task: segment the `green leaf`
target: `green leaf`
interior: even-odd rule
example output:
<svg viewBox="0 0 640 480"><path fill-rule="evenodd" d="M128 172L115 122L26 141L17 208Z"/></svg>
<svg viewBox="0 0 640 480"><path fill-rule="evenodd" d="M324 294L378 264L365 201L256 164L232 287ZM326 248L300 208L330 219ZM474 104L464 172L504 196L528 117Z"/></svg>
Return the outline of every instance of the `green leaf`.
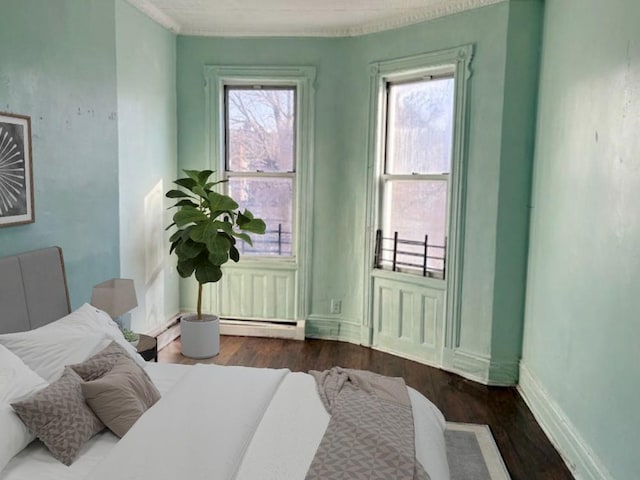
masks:
<svg viewBox="0 0 640 480"><path fill-rule="evenodd" d="M182 191L173 189L175 190L170 190L164 195L168 198L181 198L190 197L190 195Z"/></svg>
<svg viewBox="0 0 640 480"><path fill-rule="evenodd" d="M239 252L235 246L231 246L229 253L229 257L235 262L238 262L240 257Z"/></svg>
<svg viewBox="0 0 640 480"><path fill-rule="evenodd" d="M196 182L198 181L198 179L200 171L196 170L193 170L183 169L183 172Z"/></svg>
<svg viewBox="0 0 640 480"><path fill-rule="evenodd" d="M195 258L202 253L205 248L205 244L195 242L191 240L186 241L181 241L180 245L178 245L176 249L176 253L180 259L186 259Z"/></svg>
<svg viewBox="0 0 640 480"><path fill-rule="evenodd" d="M254 233L259 234L264 234L266 229L266 225L264 221L256 218L251 220L243 225L239 225L240 229Z"/></svg>
<svg viewBox="0 0 640 480"><path fill-rule="evenodd" d="M190 234L192 229L195 228L195 225L191 225L182 229L182 241L186 241L190 239Z"/></svg>
<svg viewBox="0 0 640 480"><path fill-rule="evenodd" d="M194 226L193 227L190 233L190 239L196 242L207 243L207 239L211 236L217 234L217 230L214 224L209 222L205 222Z"/></svg>
<svg viewBox="0 0 640 480"><path fill-rule="evenodd" d="M231 197L213 191L208 193L208 198L210 209L215 212L218 211L232 211L238 208L238 204Z"/></svg>
<svg viewBox="0 0 640 480"><path fill-rule="evenodd" d="M231 248L231 243L227 237L221 234L209 237L207 240L207 246L209 253L209 261L216 265L221 265L227 262L230 248Z"/></svg>
<svg viewBox="0 0 640 480"><path fill-rule="evenodd" d="M185 207L191 207L195 208L199 206L198 205L192 201L187 199L183 199L178 202L174 205L168 208L180 207L178 208Z"/></svg>
<svg viewBox="0 0 640 480"><path fill-rule="evenodd" d="M251 246L253 246L252 240L250 236L248 234L239 232L233 232L233 235L236 237L241 239L245 242Z"/></svg>
<svg viewBox="0 0 640 480"><path fill-rule="evenodd" d="M182 235L182 230L177 230L179 231L174 232L169 239L169 242L172 243L176 242L177 240L181 239Z"/></svg>
<svg viewBox="0 0 640 480"><path fill-rule="evenodd" d="M228 233L224 231L219 231L218 234L219 235L224 237L225 238L232 244L235 242L234 238Z"/></svg>
<svg viewBox="0 0 640 480"><path fill-rule="evenodd" d="M221 266L228 262L229 258L228 252L219 251L217 252L210 252L208 258L209 262L213 264Z"/></svg>
<svg viewBox="0 0 640 480"><path fill-rule="evenodd" d="M214 172L215 171L209 170L204 170L200 172L199 172L197 181L199 185L205 185L208 179Z"/></svg>
<svg viewBox="0 0 640 480"><path fill-rule="evenodd" d="M216 282L220 280L222 276L222 272L219 266L212 264L208 262L204 262L196 267L195 271L195 275L198 282L202 284L207 283L212 283Z"/></svg>
<svg viewBox="0 0 640 480"><path fill-rule="evenodd" d="M195 193L201 197L206 200L208 200L208 196L209 192L205 190L202 186L197 185L191 190Z"/></svg>
<svg viewBox="0 0 640 480"><path fill-rule="evenodd" d="M249 222L251 219L243 214L244 213L238 213L236 220L236 224L240 227L241 227Z"/></svg>
<svg viewBox="0 0 640 480"><path fill-rule="evenodd" d="M230 222L220 221L216 221L212 224L214 224L216 228L225 232L230 235L233 234L233 226Z"/></svg>
<svg viewBox="0 0 640 480"><path fill-rule="evenodd" d="M172 242L170 250L170 254L173 253L173 252L175 249L182 241L183 240L179 239L173 242Z"/></svg>
<svg viewBox="0 0 640 480"><path fill-rule="evenodd" d="M186 278L190 277L193 273L196 267L194 259L179 259L177 265L177 271L181 277Z"/></svg>
<svg viewBox="0 0 640 480"><path fill-rule="evenodd" d="M190 190L198 183L193 179L191 178L180 178L182 179L175 180L174 183L180 186Z"/></svg>
<svg viewBox="0 0 640 480"><path fill-rule="evenodd" d="M175 222L178 227L182 227L190 223L196 223L206 221L208 220L208 217L202 212L194 208L183 207L180 211L176 212L173 218Z"/></svg>
<svg viewBox="0 0 640 480"><path fill-rule="evenodd" d="M222 179L224 180L221 180L213 182L207 182L204 186L205 189L208 190L212 188L214 186L222 183L226 183L230 180L226 179Z"/></svg>

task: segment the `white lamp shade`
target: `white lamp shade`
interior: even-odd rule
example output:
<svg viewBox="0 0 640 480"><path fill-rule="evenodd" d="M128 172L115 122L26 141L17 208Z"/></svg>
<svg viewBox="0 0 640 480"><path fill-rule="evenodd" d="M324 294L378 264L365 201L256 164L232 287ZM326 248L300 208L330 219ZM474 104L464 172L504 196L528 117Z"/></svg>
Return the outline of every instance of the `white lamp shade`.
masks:
<svg viewBox="0 0 640 480"><path fill-rule="evenodd" d="M95 307L106 312L113 318L118 317L128 312L137 306L137 301L133 279L118 279L114 278L94 286L91 303Z"/></svg>

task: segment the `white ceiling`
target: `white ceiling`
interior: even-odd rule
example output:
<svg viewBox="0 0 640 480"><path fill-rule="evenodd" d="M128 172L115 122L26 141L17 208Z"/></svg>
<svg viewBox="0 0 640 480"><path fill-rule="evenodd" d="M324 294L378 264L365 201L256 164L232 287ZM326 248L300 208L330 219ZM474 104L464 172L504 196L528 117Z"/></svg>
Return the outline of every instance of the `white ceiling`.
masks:
<svg viewBox="0 0 640 480"><path fill-rule="evenodd" d="M400 27L490 4L498 3L505 0L127 0L133 5L161 25L178 34L206 36L323 36L328 37L353 36Z"/></svg>

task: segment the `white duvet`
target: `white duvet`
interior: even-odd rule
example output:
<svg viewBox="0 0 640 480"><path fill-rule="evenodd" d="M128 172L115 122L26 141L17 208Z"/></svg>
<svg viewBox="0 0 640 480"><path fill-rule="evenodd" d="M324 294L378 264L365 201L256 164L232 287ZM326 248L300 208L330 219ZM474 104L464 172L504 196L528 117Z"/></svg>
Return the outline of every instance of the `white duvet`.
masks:
<svg viewBox="0 0 640 480"><path fill-rule="evenodd" d="M69 468L57 462L40 442L35 442L15 457L0 474L0 480L78 480L83 479L100 480L153 478L157 480L174 479L299 480L304 478L329 421L329 417L318 397L314 379L306 374L280 370L204 365L191 366L149 363L146 369L164 397L145 414L120 441L107 431L99 434L84 447L78 459ZM413 406L416 435L416 456L434 480L447 480L449 476L444 443L444 418L437 408L416 391L408 389Z"/></svg>

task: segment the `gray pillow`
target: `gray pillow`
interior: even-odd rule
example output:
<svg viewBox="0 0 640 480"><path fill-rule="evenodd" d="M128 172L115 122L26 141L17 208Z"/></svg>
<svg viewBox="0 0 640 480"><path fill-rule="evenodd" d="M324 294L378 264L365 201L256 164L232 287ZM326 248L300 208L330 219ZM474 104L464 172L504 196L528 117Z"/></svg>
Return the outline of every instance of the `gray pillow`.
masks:
<svg viewBox="0 0 640 480"><path fill-rule="evenodd" d="M112 432L121 438L128 431L143 413L160 399L160 393L141 368L133 362L127 359L120 359L107 374L95 380L83 383L81 387L86 401L93 411Z"/></svg>
<svg viewBox="0 0 640 480"><path fill-rule="evenodd" d="M56 458L66 465L70 465L74 460L82 446L92 437L103 429L104 425L96 416L85 402L81 386L82 380L74 371L66 367L62 375L58 380L27 398L11 404L13 408L24 423L46 446Z"/></svg>
<svg viewBox="0 0 640 480"><path fill-rule="evenodd" d="M142 368L138 366L125 349L114 340L108 346L82 363L76 364L69 366L85 381L91 381L101 377L111 370L114 365L123 358L135 365L149 378Z"/></svg>

